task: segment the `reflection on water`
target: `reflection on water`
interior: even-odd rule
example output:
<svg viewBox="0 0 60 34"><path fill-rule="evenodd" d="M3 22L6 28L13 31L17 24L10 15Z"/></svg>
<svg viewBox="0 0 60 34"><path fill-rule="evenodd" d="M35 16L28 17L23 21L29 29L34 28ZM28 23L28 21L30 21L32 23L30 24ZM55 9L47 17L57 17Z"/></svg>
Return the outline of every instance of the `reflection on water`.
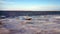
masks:
<svg viewBox="0 0 60 34"><path fill-rule="evenodd" d="M0 19L0 31L1 31L0 33L2 34L6 33L6 34L60 34L60 15L40 15L40 16L18 16L18 17L11 18L10 16L9 18ZM9 31L9 32L5 32L5 30ZM2 28L4 28L3 30ZM2 24L1 24L2 23ZM3 32L2 31L3 31ZM4 33L3 32L4 32Z"/></svg>

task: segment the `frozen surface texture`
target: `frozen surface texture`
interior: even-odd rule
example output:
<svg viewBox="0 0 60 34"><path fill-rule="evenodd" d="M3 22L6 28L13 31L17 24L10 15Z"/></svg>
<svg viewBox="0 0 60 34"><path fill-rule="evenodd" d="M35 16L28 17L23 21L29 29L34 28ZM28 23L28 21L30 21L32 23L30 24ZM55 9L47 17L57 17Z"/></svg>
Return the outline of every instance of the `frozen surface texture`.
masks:
<svg viewBox="0 0 60 34"><path fill-rule="evenodd" d="M60 34L60 15L43 15L39 16L29 16L28 18L24 18L28 16L19 16L14 18L10 18L0 19L0 34ZM28 19L31 18L30 20ZM27 20L26 21L26 19L27 19Z"/></svg>

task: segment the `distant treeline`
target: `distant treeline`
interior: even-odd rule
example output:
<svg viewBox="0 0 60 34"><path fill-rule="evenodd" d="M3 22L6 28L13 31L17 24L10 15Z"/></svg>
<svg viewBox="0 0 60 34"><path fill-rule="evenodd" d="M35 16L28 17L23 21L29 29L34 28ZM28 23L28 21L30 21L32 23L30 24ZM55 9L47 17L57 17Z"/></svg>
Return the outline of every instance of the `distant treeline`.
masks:
<svg viewBox="0 0 60 34"><path fill-rule="evenodd" d="M3 15L8 17L13 16L32 16L43 15L60 15L60 11L0 11L0 16L2 16Z"/></svg>

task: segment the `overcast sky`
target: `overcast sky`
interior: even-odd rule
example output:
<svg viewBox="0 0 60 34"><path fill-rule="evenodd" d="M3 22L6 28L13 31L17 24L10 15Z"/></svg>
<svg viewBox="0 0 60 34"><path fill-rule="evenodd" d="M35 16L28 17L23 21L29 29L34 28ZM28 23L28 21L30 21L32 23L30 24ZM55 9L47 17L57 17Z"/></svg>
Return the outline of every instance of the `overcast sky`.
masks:
<svg viewBox="0 0 60 34"><path fill-rule="evenodd" d="M1 6L0 10L18 10L31 11L56 11L54 10L59 11L60 11L60 0L0 0L0 6L1 4L0 8Z"/></svg>

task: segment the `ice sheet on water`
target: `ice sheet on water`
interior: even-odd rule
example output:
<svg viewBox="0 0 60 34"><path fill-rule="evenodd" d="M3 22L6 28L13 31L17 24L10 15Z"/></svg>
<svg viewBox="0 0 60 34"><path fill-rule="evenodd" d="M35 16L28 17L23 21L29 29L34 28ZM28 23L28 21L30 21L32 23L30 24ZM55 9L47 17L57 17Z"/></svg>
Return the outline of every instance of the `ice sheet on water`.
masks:
<svg viewBox="0 0 60 34"><path fill-rule="evenodd" d="M3 23L6 23L4 24L5 25L4 27L8 29L13 29L16 33L13 34L21 34L21 33L25 33L25 34L32 34L32 33L34 34L36 31L39 31L39 30L44 30L43 33L46 29L47 31L54 30L55 29L57 31L58 30L59 31L60 30L60 24L54 23L52 19L54 19L54 18L52 18L53 16L51 16L47 18L46 16L45 17L39 17L39 16L36 17L35 15L34 18L32 20L28 21L27 20L20 20L20 19L12 18L12 19L11 18L5 19L5 20L2 20ZM44 21L45 19L48 19L49 21ZM24 28L24 29L21 29L21 28ZM39 17L39 18L37 18L37 17ZM34 18L36 18L35 20ZM39 21L38 19L40 19ZM41 19L43 19L41 20ZM27 22L25 23L25 22ZM32 23L34 23L32 24ZM26 29L24 30L24 29ZM16 30L16 31L15 31ZM25 32L26 32L26 33ZM33 33L34 32L34 33ZM11 34L12 34L12 33Z"/></svg>

